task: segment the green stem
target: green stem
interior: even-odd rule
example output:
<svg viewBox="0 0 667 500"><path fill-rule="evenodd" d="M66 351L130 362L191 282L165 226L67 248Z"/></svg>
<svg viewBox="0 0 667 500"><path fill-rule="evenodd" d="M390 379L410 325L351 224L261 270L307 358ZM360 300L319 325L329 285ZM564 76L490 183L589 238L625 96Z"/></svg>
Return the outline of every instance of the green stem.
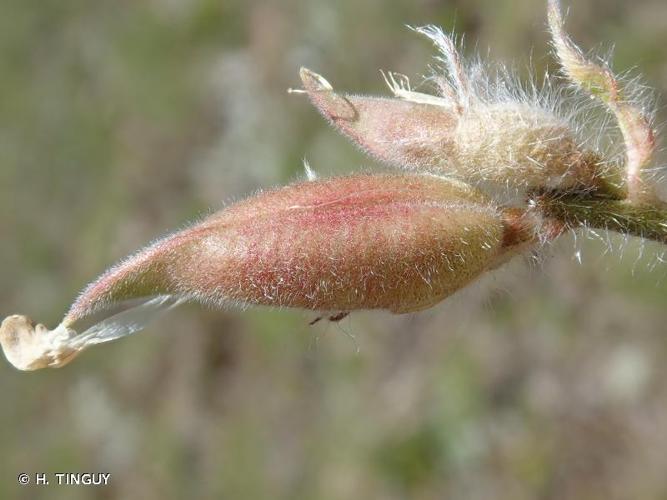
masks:
<svg viewBox="0 0 667 500"><path fill-rule="evenodd" d="M559 221L569 228L588 227L608 230L644 238L667 244L667 203L661 202L639 204L626 200L619 200L592 194L583 194L565 193L557 191L540 192L532 199L536 207L545 217Z"/></svg>

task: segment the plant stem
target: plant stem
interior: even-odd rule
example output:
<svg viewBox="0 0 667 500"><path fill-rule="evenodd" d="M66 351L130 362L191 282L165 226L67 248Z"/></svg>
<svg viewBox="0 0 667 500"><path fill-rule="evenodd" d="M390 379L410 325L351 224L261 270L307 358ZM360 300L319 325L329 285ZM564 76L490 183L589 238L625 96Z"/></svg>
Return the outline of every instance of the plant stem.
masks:
<svg viewBox="0 0 667 500"><path fill-rule="evenodd" d="M621 233L640 237L667 244L667 203L660 201L652 203L637 203L626 200L619 200L592 194L578 193L565 193L561 191L545 191L536 194L532 199L536 209L545 217L562 222L569 228L588 227L609 230Z"/></svg>

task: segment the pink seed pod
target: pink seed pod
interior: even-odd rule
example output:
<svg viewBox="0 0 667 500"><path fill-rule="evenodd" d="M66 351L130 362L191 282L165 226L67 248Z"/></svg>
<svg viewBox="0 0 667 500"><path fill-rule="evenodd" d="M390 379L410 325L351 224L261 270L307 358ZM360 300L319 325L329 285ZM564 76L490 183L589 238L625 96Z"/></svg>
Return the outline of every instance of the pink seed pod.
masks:
<svg viewBox="0 0 667 500"><path fill-rule="evenodd" d="M418 310L432 305L463 286L493 263L504 251L502 214L478 191L465 184L432 176L356 175L325 180L300 183L259 194L216 213L190 228L166 237L113 268L86 289L72 307L67 318L73 322L113 302L157 294L174 294L217 305L232 303L293 307L322 311L349 311L361 309L386 309L399 313Z"/></svg>
<svg viewBox="0 0 667 500"><path fill-rule="evenodd" d="M363 309L384 309L400 314L431 307L519 251L532 233L521 228L517 218L496 208L482 193L464 183L427 175L358 175L299 183L262 193L230 206L192 226L160 240L110 269L83 291L57 329L50 333L58 332L60 344L47 343L48 360L34 363L34 352L39 352L39 344L24 366L60 366L72 358L72 342L88 337L93 344L137 331L153 312L183 300L194 300L220 307L229 304L293 307L319 311L345 312ZM0 328L0 341L4 348L20 344L16 325L34 337L37 333L29 320L18 321L15 316ZM80 334L76 334L77 325L89 323L101 315L107 318ZM108 317L120 309L124 312Z"/></svg>
<svg viewBox="0 0 667 500"><path fill-rule="evenodd" d="M448 74L432 76L439 86L440 95L430 95L411 91L406 77L389 74L384 77L395 97L385 98L337 93L323 77L305 68L300 73L303 86L313 104L330 123L368 154L389 165L416 172L428 172L455 177L468 182L489 182L512 187L595 187L601 164L597 155L582 148L575 134L576 127L565 117L560 116L545 96L532 96L522 91L510 80L492 83L481 67L464 67L452 40L437 28L427 27L416 30L432 39L443 56L439 59L448 69Z"/></svg>

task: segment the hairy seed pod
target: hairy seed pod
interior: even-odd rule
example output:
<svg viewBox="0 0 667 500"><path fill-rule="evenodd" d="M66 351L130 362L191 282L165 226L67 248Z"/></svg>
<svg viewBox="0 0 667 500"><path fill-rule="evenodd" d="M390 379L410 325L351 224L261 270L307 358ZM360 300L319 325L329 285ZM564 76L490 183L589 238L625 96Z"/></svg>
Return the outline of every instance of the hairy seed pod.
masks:
<svg viewBox="0 0 667 500"><path fill-rule="evenodd" d="M165 238L115 267L90 286L74 304L68 317L77 319L109 303L148 295L167 294L185 295L208 303L222 304L227 302L332 311L348 311L362 309L386 309L396 312L415 311L432 305L463 286L494 262L502 252L503 224L501 214L478 191L462 183L429 176L356 175L348 177L301 183L260 194L222 210L190 228Z"/></svg>
<svg viewBox="0 0 667 500"><path fill-rule="evenodd" d="M323 77L302 67L301 77L305 90L315 106L330 123L367 153L390 165L408 170L452 176L470 182L487 182L520 187L570 186L594 184L599 160L594 154L581 150L569 124L550 111L529 102L506 100L495 102L485 102L470 95L465 105L451 98L430 96L402 90L394 80L392 91L401 98L367 97L337 93Z"/></svg>
<svg viewBox="0 0 667 500"><path fill-rule="evenodd" d="M191 227L163 238L112 268L84 290L56 331L60 344L40 343L31 352L44 348L46 359L22 361L25 367L59 366L71 359L72 341L82 338L71 328L100 314L149 298L172 297L172 302L142 302L139 309L173 304L173 297L221 306L230 303L302 308L319 311L350 311L364 309L384 309L397 313L416 311L432 306L517 252L523 242L510 218L475 189L463 183L427 175L356 175L319 181L304 182L259 194L210 216ZM136 314L95 325L92 330L98 343L138 330ZM14 317L0 328L0 342L16 349L19 335L37 334L30 320ZM37 344L31 336L30 346Z"/></svg>

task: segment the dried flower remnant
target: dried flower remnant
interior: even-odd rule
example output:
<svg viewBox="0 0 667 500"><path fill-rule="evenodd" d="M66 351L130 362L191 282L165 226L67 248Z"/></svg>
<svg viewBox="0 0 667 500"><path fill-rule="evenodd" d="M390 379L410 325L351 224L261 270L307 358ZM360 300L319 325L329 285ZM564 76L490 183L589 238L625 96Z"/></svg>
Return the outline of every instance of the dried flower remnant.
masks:
<svg viewBox="0 0 667 500"><path fill-rule="evenodd" d="M135 301L126 301L117 305L117 310L110 311L104 318L94 323L80 333L68 326L66 321L61 322L55 329L49 330L43 324L36 324L26 316L14 315L7 317L0 326L0 344L7 359L12 365L21 370L30 371L50 367L54 368L63 366L71 361L82 351L90 346L114 340L141 330L151 319L181 302L176 296L157 296Z"/></svg>
<svg viewBox="0 0 667 500"><path fill-rule="evenodd" d="M162 297L166 306L181 300L194 300L212 305L245 304L303 308L318 311L345 312L363 309L383 309L398 313L412 312L432 306L513 255L533 237L533 232L518 224L514 214L506 214L476 189L457 181L426 175L358 175L305 182L259 194L225 209L184 230L160 240L109 270L82 292L54 333L39 325L35 328L25 317L12 317L3 324L0 339L4 348L19 353L23 342L32 359L14 355L9 361L19 359L20 368L29 369L63 365L79 351L67 342L82 338L76 334L77 325L128 303L130 307L118 317L105 318L106 327L93 326L96 338L137 324L135 311L144 309L156 297ZM57 335L60 343L45 340Z"/></svg>

